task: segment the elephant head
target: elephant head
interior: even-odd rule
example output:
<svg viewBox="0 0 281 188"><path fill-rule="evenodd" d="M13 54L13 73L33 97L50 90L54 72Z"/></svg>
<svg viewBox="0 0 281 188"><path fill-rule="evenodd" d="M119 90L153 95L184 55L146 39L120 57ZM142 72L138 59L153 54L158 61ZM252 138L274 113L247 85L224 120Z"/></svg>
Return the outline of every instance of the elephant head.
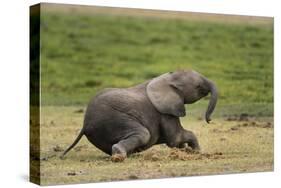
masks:
<svg viewBox="0 0 281 188"><path fill-rule="evenodd" d="M182 117L186 115L184 104L191 104L204 97L211 93L210 99L205 115L206 122L209 123L211 119L210 118L211 115L216 106L218 95L216 87L214 83L198 73L194 71L191 70L187 71L179 71L166 73L162 75L151 80L147 86L146 90L148 96L150 100L157 110L161 113L167 114L179 117Z"/></svg>

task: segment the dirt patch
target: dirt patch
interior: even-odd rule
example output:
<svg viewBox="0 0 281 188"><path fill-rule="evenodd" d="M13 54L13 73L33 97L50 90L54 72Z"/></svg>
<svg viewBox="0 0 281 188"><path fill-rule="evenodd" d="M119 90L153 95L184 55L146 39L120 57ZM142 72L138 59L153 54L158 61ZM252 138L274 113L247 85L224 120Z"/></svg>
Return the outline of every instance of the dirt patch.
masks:
<svg viewBox="0 0 281 188"><path fill-rule="evenodd" d="M61 147L57 145L53 148L53 151L58 152L64 151L65 150Z"/></svg>
<svg viewBox="0 0 281 188"><path fill-rule="evenodd" d="M248 121L253 118L254 118L254 117L246 113L240 113L242 114L237 115L239 114L236 114L229 116L226 117L226 121Z"/></svg>
<svg viewBox="0 0 281 188"><path fill-rule="evenodd" d="M230 130L235 131L239 130L239 128L237 127L231 127Z"/></svg>
<svg viewBox="0 0 281 188"><path fill-rule="evenodd" d="M173 148L168 155L164 156L158 153L152 152L150 152L143 154L143 160L146 161L162 161L169 160L167 161L174 160L194 160L213 159L220 159L224 158L223 154L222 152L210 153L200 153L200 152L196 150L193 150L189 147L185 147L187 148L180 148L182 149L177 148Z"/></svg>
<svg viewBox="0 0 281 188"><path fill-rule="evenodd" d="M273 123L269 122L258 122L253 121L249 122L245 122L241 124L236 125L238 126L232 127L233 128L245 127L249 127L264 128L273 128Z"/></svg>
<svg viewBox="0 0 281 188"><path fill-rule="evenodd" d="M56 157L56 155L49 155L51 156L46 156L39 159L42 161L47 161L52 158Z"/></svg>
<svg viewBox="0 0 281 188"><path fill-rule="evenodd" d="M183 161L190 160L196 160L213 159L223 159L226 157L224 157L222 152L209 153L205 153L193 152L187 151L180 149L173 149L170 153L169 158L173 160L185 160Z"/></svg>
<svg viewBox="0 0 281 188"><path fill-rule="evenodd" d="M238 125L233 126L226 130L224 129L219 129L215 128L211 130L211 132L216 133L239 133L245 131L242 129L247 127L260 128L273 128L274 126L272 122L264 122L250 121L248 117L244 114L241 119L241 117L240 117L237 119L232 121L239 121L240 123L236 124ZM222 141L223 141L227 140L224 138L219 139ZM231 121L233 120L229 120L227 121Z"/></svg>
<svg viewBox="0 0 281 188"><path fill-rule="evenodd" d="M214 133L219 133L224 132L222 130L215 128L210 131Z"/></svg>
<svg viewBox="0 0 281 188"><path fill-rule="evenodd" d="M135 180L133 179L138 179L140 178L136 175L130 175L129 174L128 179Z"/></svg>
<svg viewBox="0 0 281 188"><path fill-rule="evenodd" d="M157 161L161 160L162 156L161 158L160 154L156 153L146 153L145 155L144 153L143 159L146 160L153 161Z"/></svg>
<svg viewBox="0 0 281 188"><path fill-rule="evenodd" d="M67 175L69 176L73 176L77 175L76 172L68 172Z"/></svg>
<svg viewBox="0 0 281 188"><path fill-rule="evenodd" d="M239 126L235 126L230 128L226 130L225 130L215 129L217 128L210 130L214 133L233 133L242 131ZM225 138L224 140L226 140Z"/></svg>
<svg viewBox="0 0 281 188"><path fill-rule="evenodd" d="M84 172L80 171L76 172L77 171L70 171L72 172L68 172L67 175L70 176L74 176L82 174Z"/></svg>
<svg viewBox="0 0 281 188"><path fill-rule="evenodd" d="M83 113L84 111L84 109L77 109L79 110L75 110L74 113Z"/></svg>

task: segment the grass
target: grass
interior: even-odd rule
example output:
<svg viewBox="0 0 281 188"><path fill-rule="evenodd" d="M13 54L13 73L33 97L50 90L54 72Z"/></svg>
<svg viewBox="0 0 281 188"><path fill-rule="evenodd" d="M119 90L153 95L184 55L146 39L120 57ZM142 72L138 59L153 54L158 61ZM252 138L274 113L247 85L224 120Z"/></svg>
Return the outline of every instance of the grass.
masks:
<svg viewBox="0 0 281 188"><path fill-rule="evenodd" d="M56 9L43 5L41 17L41 111L40 128L40 158L31 160L31 165L40 165L41 171L41 184L48 185L55 184L153 178L246 172L267 171L273 171L273 20L265 19L261 22L242 20L234 22L213 19L179 19L180 15L170 18L154 15L136 14L124 12L120 15L101 12L74 11L70 8ZM201 73L215 82L219 90L219 100L213 118L213 124L206 126L202 117L208 102L208 97L194 104L187 107L187 116L181 119L182 125L187 129L193 131L198 137L202 150L200 154L192 154L169 148L164 145L155 146L150 149L139 154L135 154L128 158L122 163L114 163L110 161L110 157L100 151L88 142L85 136L80 142L67 156L64 161L58 157L65 148L71 144L82 127L83 117L87 103L99 90L108 87L128 87L150 79L166 72L178 69L193 69ZM238 121L241 113L249 115L249 120ZM38 139L33 136L32 141L37 143Z"/></svg>
<svg viewBox="0 0 281 188"><path fill-rule="evenodd" d="M80 130L83 119L83 114L80 107L42 107L41 132L41 154L40 158L41 172L41 183L44 185L56 184L107 181L126 180L130 179L157 178L200 175L221 174L245 172L273 171L273 119L269 117L267 118L250 118L249 120L241 121L236 120L228 121L224 118L215 119L212 124L208 125L203 121L196 118L185 117L181 119L182 124L185 128L194 132L198 138L201 146L201 154L190 154L170 148L164 145L155 146L141 153L132 155L121 163L115 163L111 162L110 157L96 148L83 137L77 146L62 160L59 157L63 150L71 144Z"/></svg>
<svg viewBox="0 0 281 188"><path fill-rule="evenodd" d="M273 104L273 26L271 20L266 24L250 25L246 23L234 24L228 24L220 22L195 21L180 19L164 19L156 17L145 17L129 15L115 16L103 14L90 14L75 12L71 13L67 12L49 11L43 9L41 30L42 44L41 51L42 105L85 105L96 92L107 87L127 87L137 84L166 72L179 69L194 69L211 79L217 84L220 92L220 105L254 103Z"/></svg>

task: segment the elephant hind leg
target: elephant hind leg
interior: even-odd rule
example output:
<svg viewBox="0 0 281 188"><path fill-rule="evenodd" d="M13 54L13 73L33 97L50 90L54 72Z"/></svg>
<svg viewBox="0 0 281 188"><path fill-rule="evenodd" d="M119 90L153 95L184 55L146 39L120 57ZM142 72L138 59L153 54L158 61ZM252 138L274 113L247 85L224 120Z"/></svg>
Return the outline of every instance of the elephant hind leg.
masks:
<svg viewBox="0 0 281 188"><path fill-rule="evenodd" d="M117 143L112 146L112 161L117 162L122 161L126 158L128 154L134 153L139 148L146 145L149 141L151 136L150 135L149 131L144 127L143 126L139 126L138 128L133 131L130 135L121 140Z"/></svg>

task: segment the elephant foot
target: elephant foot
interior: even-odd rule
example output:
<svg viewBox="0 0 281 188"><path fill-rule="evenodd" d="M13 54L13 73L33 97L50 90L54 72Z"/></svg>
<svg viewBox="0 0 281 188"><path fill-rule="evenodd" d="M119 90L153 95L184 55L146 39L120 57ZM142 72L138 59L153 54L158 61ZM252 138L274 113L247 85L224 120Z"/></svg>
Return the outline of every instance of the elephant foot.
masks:
<svg viewBox="0 0 281 188"><path fill-rule="evenodd" d="M115 154L111 156L111 161L114 162L123 162L124 161L126 157L124 155L120 154Z"/></svg>
<svg viewBox="0 0 281 188"><path fill-rule="evenodd" d="M117 144L114 144L112 147L112 152L111 161L114 162L120 162L124 161L127 156L127 154L124 148Z"/></svg>
<svg viewBox="0 0 281 188"><path fill-rule="evenodd" d="M185 149L184 147L182 151L186 151L184 152L194 154L199 154L200 153L200 149L193 149L190 147L186 147Z"/></svg>
<svg viewBox="0 0 281 188"><path fill-rule="evenodd" d="M195 148L190 147L187 143L183 143L179 145L180 150L185 152L188 153L199 154L200 152L200 147L199 146L197 147L193 147Z"/></svg>

